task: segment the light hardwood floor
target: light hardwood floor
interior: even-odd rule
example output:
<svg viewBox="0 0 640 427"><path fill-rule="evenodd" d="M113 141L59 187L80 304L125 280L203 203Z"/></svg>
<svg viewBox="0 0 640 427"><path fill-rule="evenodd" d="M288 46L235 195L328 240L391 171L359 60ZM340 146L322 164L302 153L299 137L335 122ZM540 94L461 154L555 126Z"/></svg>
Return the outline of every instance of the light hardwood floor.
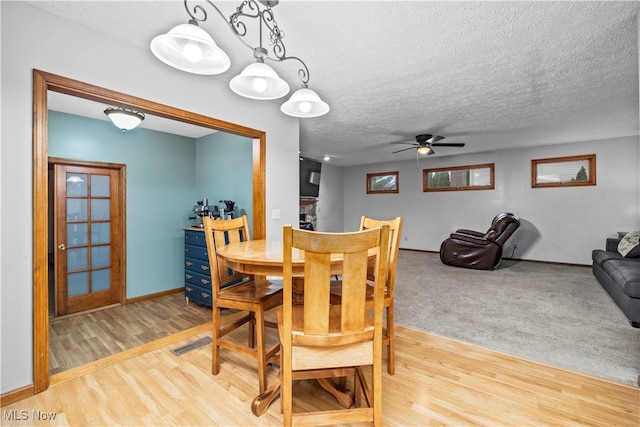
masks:
<svg viewBox="0 0 640 427"><path fill-rule="evenodd" d="M187 304L183 293L179 292L140 302L50 319L49 334L49 374L53 375L150 342L210 321L212 317L211 309L194 303Z"/></svg>
<svg viewBox="0 0 640 427"><path fill-rule="evenodd" d="M430 425L464 426L469 425L504 426L540 425L549 426L585 425L604 426L640 426L640 389L546 366L453 340L398 326L396 350L396 375L390 376L383 370L383 419L385 425L425 426ZM279 425L282 421L278 399L261 418L252 415L249 405L259 390L254 360L222 350L221 373L211 376L211 343L176 357L170 350L211 334L209 323L188 330L53 376L47 391L4 407L2 425L69 425L180 425L184 426L241 425ZM306 409L332 407L336 402L312 380L296 383L294 405ZM38 420L37 414L48 414L56 419ZM277 373L273 367L269 372L271 382ZM26 420L9 419L21 416L27 416Z"/></svg>

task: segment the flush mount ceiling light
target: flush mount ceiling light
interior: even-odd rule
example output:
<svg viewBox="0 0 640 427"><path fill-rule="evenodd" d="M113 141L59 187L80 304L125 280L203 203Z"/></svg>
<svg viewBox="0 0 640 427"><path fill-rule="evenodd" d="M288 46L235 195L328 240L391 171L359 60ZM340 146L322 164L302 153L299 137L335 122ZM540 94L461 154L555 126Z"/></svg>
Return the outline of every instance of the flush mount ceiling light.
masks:
<svg viewBox="0 0 640 427"><path fill-rule="evenodd" d="M298 73L302 88L295 92L288 101L281 106L281 111L288 115L301 118L316 117L326 114L330 107L312 90L308 88L309 72L307 65L299 57L287 56L283 41L284 33L278 26L272 8L278 4L279 0L244 0L228 19L211 0L205 1L224 19L234 35L252 50L256 62L249 65L237 76L231 80L230 87L234 93L250 99L263 100L271 100L283 97L289 92L289 86L265 61L285 62L291 59L300 63ZM188 0L184 0L184 6L190 18L188 24L180 24L167 33L154 38L151 43L151 49L154 55L163 62L182 71L198 74L221 74L230 67L229 57L216 44L211 36L198 26L198 22L206 22L207 12L203 5L199 4L189 8ZM247 34L247 26L245 21L249 19L257 19L259 46L255 47L247 43L244 38ZM271 47L271 54L263 46L263 32L268 34Z"/></svg>
<svg viewBox="0 0 640 427"><path fill-rule="evenodd" d="M142 112L136 112L132 110L123 108L117 108L110 107L104 110L105 115L106 114L116 127L120 128L124 132L135 128L144 120L145 116Z"/></svg>

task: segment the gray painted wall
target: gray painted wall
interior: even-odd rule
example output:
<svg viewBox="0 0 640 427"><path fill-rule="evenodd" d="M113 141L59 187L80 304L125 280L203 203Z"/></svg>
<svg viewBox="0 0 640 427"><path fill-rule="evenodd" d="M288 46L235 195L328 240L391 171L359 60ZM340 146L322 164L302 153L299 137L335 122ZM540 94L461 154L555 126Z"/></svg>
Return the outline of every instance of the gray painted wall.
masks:
<svg viewBox="0 0 640 427"><path fill-rule="evenodd" d="M344 216L343 193L343 187L344 183L343 178L344 169L326 162L323 163L318 196L318 202L316 207L317 221L317 230L323 232L340 232L344 231Z"/></svg>
<svg viewBox="0 0 640 427"><path fill-rule="evenodd" d="M504 256L512 256L513 245L517 246L513 256L520 259L581 264L591 264L591 249L603 247L605 238L615 235L617 231L628 231L640 229L640 190L639 183L640 143L637 137L596 141L587 141L523 149L515 149L475 154L440 157L436 155L421 160L417 166L415 161L379 164L360 167L347 168L343 171L344 223L345 231L358 229L361 214L383 219L404 216L404 223L401 248L438 251L441 243L453 230L464 228L485 231L496 214L505 210L518 214L524 222L509 243ZM588 187L544 188L531 189L531 159L579 155L592 153L597 154L597 185ZM427 193L422 192L422 169L479 164L495 162L495 190L485 190ZM399 171L400 193L366 195L366 173Z"/></svg>

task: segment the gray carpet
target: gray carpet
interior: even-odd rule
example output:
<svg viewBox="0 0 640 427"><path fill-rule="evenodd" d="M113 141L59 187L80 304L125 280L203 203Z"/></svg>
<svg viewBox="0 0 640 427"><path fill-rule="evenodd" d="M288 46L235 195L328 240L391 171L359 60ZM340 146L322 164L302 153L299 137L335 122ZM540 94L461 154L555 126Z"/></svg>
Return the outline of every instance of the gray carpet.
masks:
<svg viewBox="0 0 640 427"><path fill-rule="evenodd" d="M495 271L479 271L448 266L441 263L438 254L405 250L401 250L399 255L395 290L396 324L404 325L546 364L630 385L637 386L640 369L640 329L631 327L624 315L592 275L590 267L571 266L504 260Z"/></svg>

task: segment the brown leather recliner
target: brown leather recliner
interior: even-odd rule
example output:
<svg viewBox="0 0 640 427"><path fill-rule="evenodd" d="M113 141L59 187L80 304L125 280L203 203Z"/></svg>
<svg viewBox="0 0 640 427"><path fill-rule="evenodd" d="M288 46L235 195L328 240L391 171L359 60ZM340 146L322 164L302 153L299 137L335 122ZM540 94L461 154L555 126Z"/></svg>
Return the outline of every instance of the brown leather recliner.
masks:
<svg viewBox="0 0 640 427"><path fill-rule="evenodd" d="M497 215L493 220L490 228L484 233L471 230L459 229L442 242L440 250L440 257L442 262L448 265L475 269L492 270L498 265L502 257L502 248L509 238L520 225L520 220L517 215L505 212Z"/></svg>

